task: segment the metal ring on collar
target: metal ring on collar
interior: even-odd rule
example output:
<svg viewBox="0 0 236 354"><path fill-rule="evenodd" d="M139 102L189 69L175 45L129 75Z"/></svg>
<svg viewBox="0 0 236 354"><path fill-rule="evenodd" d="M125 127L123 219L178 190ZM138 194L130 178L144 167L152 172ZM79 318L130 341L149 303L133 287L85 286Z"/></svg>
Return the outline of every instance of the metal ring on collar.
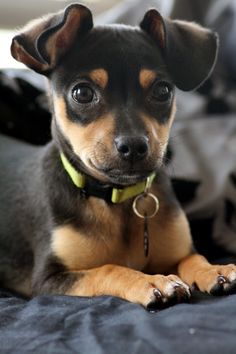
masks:
<svg viewBox="0 0 236 354"><path fill-rule="evenodd" d="M140 195L139 195L134 199L133 204L133 210L135 214L139 217L144 219L145 218L153 218L157 213L159 209L159 203L158 199L154 194L150 193L144 193ZM139 202L141 198L150 198L154 201L155 205L153 212L149 214L146 213L142 214L138 209L138 202Z"/></svg>

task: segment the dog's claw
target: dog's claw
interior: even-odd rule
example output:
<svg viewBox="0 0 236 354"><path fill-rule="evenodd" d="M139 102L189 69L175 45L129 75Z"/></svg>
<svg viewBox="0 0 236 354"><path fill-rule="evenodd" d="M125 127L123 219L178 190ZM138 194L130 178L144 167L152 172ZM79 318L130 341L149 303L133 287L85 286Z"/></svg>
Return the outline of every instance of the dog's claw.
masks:
<svg viewBox="0 0 236 354"><path fill-rule="evenodd" d="M157 299L162 299L162 293L160 291L160 289L159 291L156 287L154 290L153 288L153 293Z"/></svg>
<svg viewBox="0 0 236 354"><path fill-rule="evenodd" d="M185 302L187 302L191 296L191 292L189 288L185 285L184 287L182 284L176 282L172 287L172 292L170 293L162 293L158 288L154 288L153 291L153 295L155 296L151 296L151 300L148 304L147 306L147 310L151 312L156 312L167 307L172 306L178 303Z"/></svg>
<svg viewBox="0 0 236 354"><path fill-rule="evenodd" d="M217 281L219 285L224 285L222 284L227 283L227 280L224 276L220 275L217 280Z"/></svg>
<svg viewBox="0 0 236 354"><path fill-rule="evenodd" d="M232 294L236 292L236 280L232 281L231 281L224 276L220 275L217 279L217 283L213 286L210 292L213 295L217 295Z"/></svg>
<svg viewBox="0 0 236 354"><path fill-rule="evenodd" d="M185 289L179 285L177 285L173 288L175 288L175 297L178 303L182 302L183 301L185 302L189 300L191 296L191 290L189 289L188 288L189 292L185 291L187 290Z"/></svg>
<svg viewBox="0 0 236 354"><path fill-rule="evenodd" d="M158 311L159 310L163 308L163 296L160 290L156 288L153 289L153 295L155 296L152 296L152 300L148 303L147 308L148 311L153 313Z"/></svg>

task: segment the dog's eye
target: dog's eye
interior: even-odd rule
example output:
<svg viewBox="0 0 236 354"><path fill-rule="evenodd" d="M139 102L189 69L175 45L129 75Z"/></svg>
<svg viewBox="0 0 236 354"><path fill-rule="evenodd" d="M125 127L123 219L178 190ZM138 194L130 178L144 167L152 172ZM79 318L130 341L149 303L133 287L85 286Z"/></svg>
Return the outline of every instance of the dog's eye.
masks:
<svg viewBox="0 0 236 354"><path fill-rule="evenodd" d="M78 84L72 91L72 96L75 101L81 104L87 104L93 101L93 100L95 96L94 90L88 85L86 84Z"/></svg>
<svg viewBox="0 0 236 354"><path fill-rule="evenodd" d="M152 88L152 98L160 102L166 102L170 99L172 94L172 90L171 86L167 83L163 81L153 84L155 85Z"/></svg>

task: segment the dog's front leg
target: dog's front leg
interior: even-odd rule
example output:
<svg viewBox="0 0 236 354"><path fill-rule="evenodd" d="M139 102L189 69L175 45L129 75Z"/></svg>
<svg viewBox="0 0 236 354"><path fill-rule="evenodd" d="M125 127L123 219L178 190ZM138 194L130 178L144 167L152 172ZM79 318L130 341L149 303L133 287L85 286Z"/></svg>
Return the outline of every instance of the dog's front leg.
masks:
<svg viewBox="0 0 236 354"><path fill-rule="evenodd" d="M162 275L149 275L125 267L110 264L89 270L64 272L47 276L43 282L38 282L38 288L37 293L51 293L58 294L62 293L67 295L78 296L89 296L110 295L119 297L134 303L140 304L149 309L155 309L164 307L177 302L186 301L190 296L190 292L188 286L181 281L177 276L173 275L164 276Z"/></svg>
<svg viewBox="0 0 236 354"><path fill-rule="evenodd" d="M182 260L179 264L178 269L178 273L182 280L186 282L189 286L195 285L201 291L209 293L209 294L218 295L236 292L236 265L232 264L224 265L212 265L202 256L198 254L192 254Z"/></svg>

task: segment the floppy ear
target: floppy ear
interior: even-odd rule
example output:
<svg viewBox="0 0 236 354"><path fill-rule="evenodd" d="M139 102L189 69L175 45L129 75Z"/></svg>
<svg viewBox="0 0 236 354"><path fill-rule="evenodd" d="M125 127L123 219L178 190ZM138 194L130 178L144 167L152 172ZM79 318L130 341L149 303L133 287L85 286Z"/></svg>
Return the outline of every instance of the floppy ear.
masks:
<svg viewBox="0 0 236 354"><path fill-rule="evenodd" d="M169 72L173 79L177 87L185 91L193 89L199 86L209 76L215 65L218 49L218 38L217 34L194 23L176 20L170 20L164 19L157 10L153 9L147 11L140 25L141 29L147 32L154 40L161 50Z"/></svg>
<svg viewBox="0 0 236 354"><path fill-rule="evenodd" d="M13 38L11 48L12 56L17 60L23 63L32 69L39 73L46 75L54 68L60 59L70 48L78 35L81 35L89 31L93 26L93 22L92 15L89 9L82 5L76 4L72 4L65 9L67 10L54 14L52 14L40 19L32 21L25 27L21 33Z"/></svg>

